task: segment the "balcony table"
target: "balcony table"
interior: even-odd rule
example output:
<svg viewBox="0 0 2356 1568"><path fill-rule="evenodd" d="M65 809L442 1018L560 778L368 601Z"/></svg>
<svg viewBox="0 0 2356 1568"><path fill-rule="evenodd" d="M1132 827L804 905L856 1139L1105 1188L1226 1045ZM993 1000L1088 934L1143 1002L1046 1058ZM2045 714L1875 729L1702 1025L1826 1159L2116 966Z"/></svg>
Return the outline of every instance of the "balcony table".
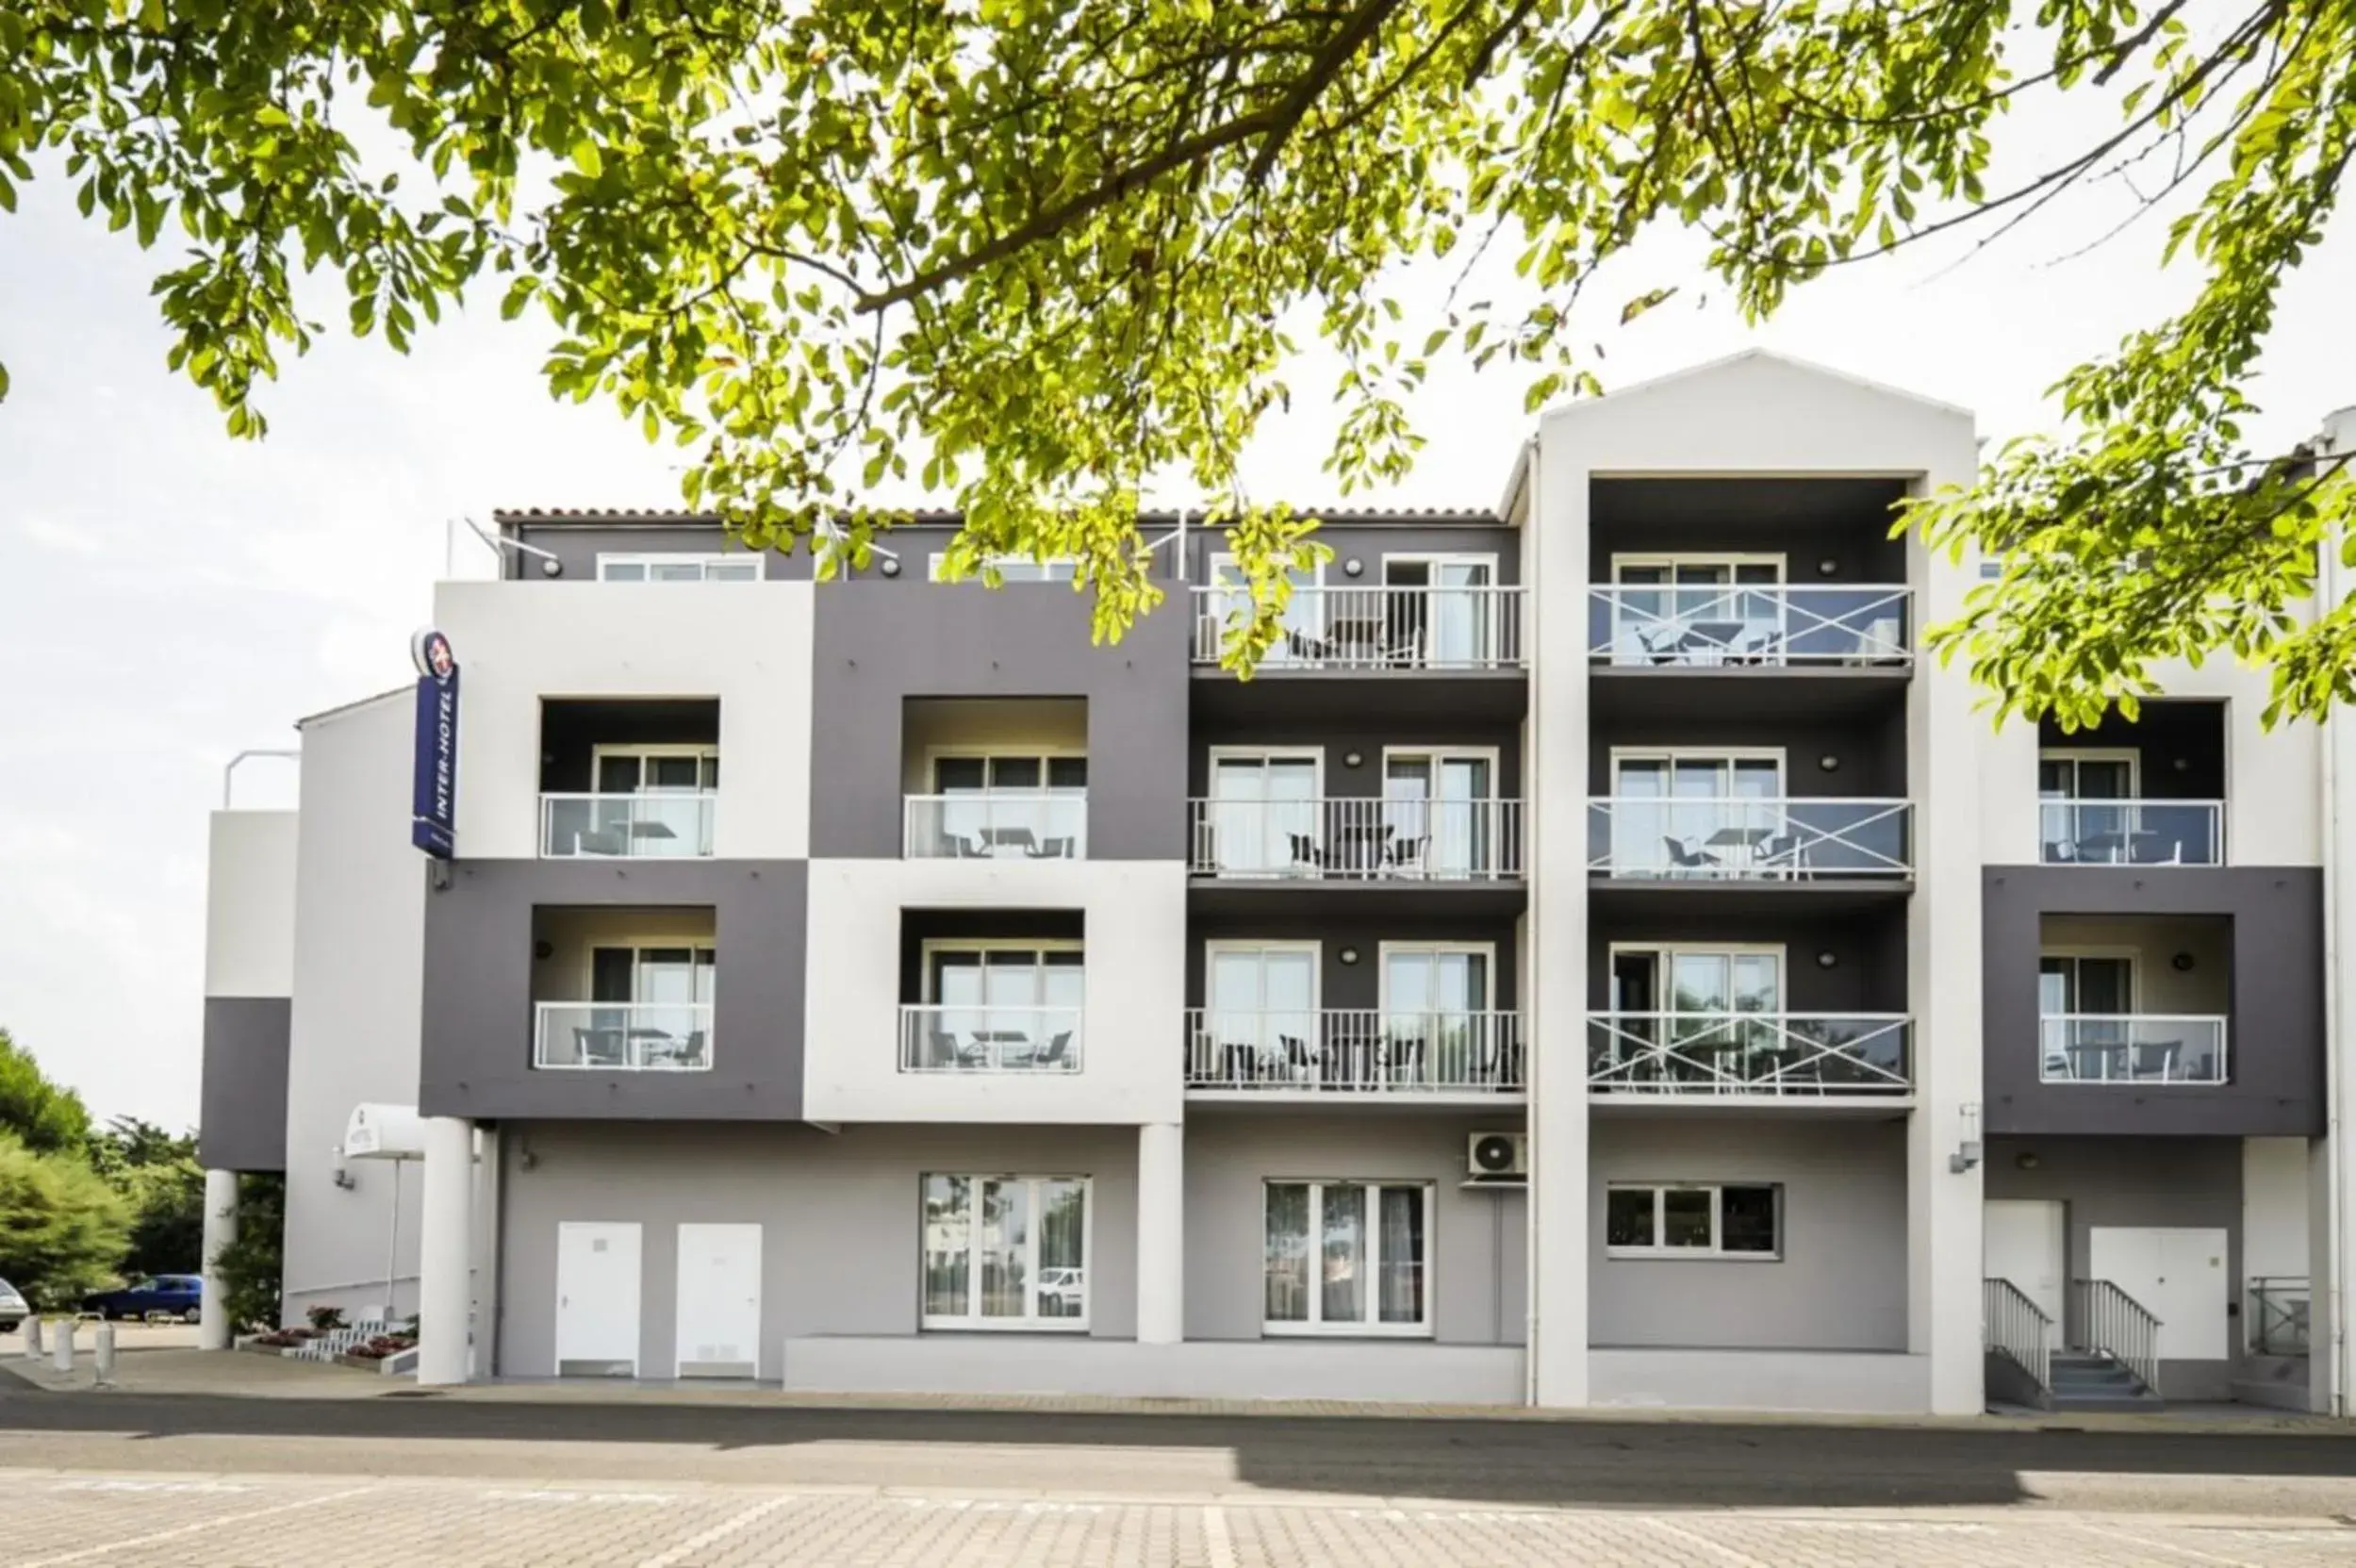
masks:
<svg viewBox="0 0 2356 1568"><path fill-rule="evenodd" d="M1705 841L1710 848L1725 850L1724 861L1730 868L1748 868L1754 864L1759 844L1775 835L1773 827L1729 827L1719 829Z"/></svg>
<svg viewBox="0 0 2356 1568"><path fill-rule="evenodd" d="M2148 831L2109 830L2085 836L2077 842L2080 858L2100 857L2113 864L2140 862L2147 850L2155 850L2162 840L2159 834Z"/></svg>
<svg viewBox="0 0 2356 1568"><path fill-rule="evenodd" d="M991 850L1013 849L1030 855L1037 849L1037 841L1030 827L1019 826L985 827L980 830L982 840Z"/></svg>

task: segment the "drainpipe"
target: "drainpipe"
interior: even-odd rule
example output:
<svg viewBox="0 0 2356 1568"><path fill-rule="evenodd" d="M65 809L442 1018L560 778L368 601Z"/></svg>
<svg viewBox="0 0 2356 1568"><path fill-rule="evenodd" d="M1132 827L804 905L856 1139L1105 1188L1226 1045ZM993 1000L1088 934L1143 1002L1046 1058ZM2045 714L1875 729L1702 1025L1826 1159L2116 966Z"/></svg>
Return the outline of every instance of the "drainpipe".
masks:
<svg viewBox="0 0 2356 1568"><path fill-rule="evenodd" d="M2343 956L2356 957L2356 892L2345 883L2356 870L2356 820L2351 820L2343 791L2356 785L2356 714L2344 709L2327 719L2322 751L2324 883L2324 976L2326 1028L2326 1233L2330 1241L2323 1260L2329 1328L2321 1349L2328 1359L2329 1414L2344 1417L2351 1412L2348 1387L2349 1183L2352 1173L2345 1099L2350 1091L2348 1053L2356 1048L2356 989L2343 982ZM2327 539L2322 547L2322 614L2347 601L2351 586L2338 539ZM2356 405L2329 416L2315 445L2320 455L2356 452Z"/></svg>

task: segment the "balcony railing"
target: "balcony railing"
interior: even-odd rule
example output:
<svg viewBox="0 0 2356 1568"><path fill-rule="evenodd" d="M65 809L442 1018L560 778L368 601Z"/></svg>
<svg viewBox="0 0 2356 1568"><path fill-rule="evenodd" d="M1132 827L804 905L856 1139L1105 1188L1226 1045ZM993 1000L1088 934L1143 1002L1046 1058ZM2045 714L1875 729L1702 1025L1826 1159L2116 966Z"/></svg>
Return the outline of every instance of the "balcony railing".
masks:
<svg viewBox="0 0 2356 1568"><path fill-rule="evenodd" d="M992 1006L944 1004L910 1005L901 1006L899 1070L914 1073L1076 1073L1081 1070L1082 1009L1077 1006Z"/></svg>
<svg viewBox="0 0 2356 1568"><path fill-rule="evenodd" d="M1284 615L1283 631L1258 666L1260 673L1299 670L1412 672L1508 668L1524 663L1522 625L1523 589L1518 586L1294 586ZM1194 663L1217 665L1229 641L1251 618L1251 596L1241 588L1220 586L1194 589Z"/></svg>
<svg viewBox="0 0 2356 1568"><path fill-rule="evenodd" d="M2249 1301L2249 1348L2253 1354L2302 1358L2310 1354L2309 1328L2311 1282L2307 1277L2254 1277L2248 1281Z"/></svg>
<svg viewBox="0 0 2356 1568"><path fill-rule="evenodd" d="M1598 585L1590 589L1590 655L1597 663L1622 667L1903 666L1913 662L1909 589L1902 586L1660 586Z"/></svg>
<svg viewBox="0 0 2356 1568"><path fill-rule="evenodd" d="M2219 1085L2227 1082L2227 1018L2213 1015L2049 1015L2040 1018L2041 1080L2048 1083L2091 1083Z"/></svg>
<svg viewBox="0 0 2356 1568"><path fill-rule="evenodd" d="M620 794L550 794L540 797L541 854L548 857L684 858L712 855L715 794L680 792Z"/></svg>
<svg viewBox="0 0 2356 1568"><path fill-rule="evenodd" d="M535 1007L535 1068L551 1070L700 1071L712 1068L713 1008L709 1003L540 1002Z"/></svg>
<svg viewBox="0 0 2356 1568"><path fill-rule="evenodd" d="M1191 801L1191 874L1240 880L1314 879L1487 882L1518 880L1524 875L1521 801L1512 800L1314 799L1267 801L1197 798Z"/></svg>
<svg viewBox="0 0 2356 1568"><path fill-rule="evenodd" d="M2208 801L2093 800L2045 800L2040 802L2040 857L2045 864L2222 866L2223 802Z"/></svg>
<svg viewBox="0 0 2356 1568"><path fill-rule="evenodd" d="M1389 1094L1519 1092L1525 1087L1519 1014L1505 1011L1282 1010L1194 1009L1188 1013L1187 1085L1193 1089L1228 1091L1343 1091Z"/></svg>
<svg viewBox="0 0 2356 1568"><path fill-rule="evenodd" d="M904 854L906 858L1037 860L1086 858L1087 801L1084 789L985 791L904 798Z"/></svg>
<svg viewBox="0 0 2356 1568"><path fill-rule="evenodd" d="M1909 1018L1902 1015L1803 1015L1690 1010L1662 1013L1593 1015L1590 1020L1590 1092L1593 1095L1693 1097L1719 1095L1830 1097L1904 1095L1912 1088Z"/></svg>
<svg viewBox="0 0 2356 1568"><path fill-rule="evenodd" d="M1902 878L1911 875L1911 804L1902 800L1853 798L1791 799L1619 797L1591 801L1589 815L1589 865L1591 875L1639 879L1804 880L1814 878Z"/></svg>

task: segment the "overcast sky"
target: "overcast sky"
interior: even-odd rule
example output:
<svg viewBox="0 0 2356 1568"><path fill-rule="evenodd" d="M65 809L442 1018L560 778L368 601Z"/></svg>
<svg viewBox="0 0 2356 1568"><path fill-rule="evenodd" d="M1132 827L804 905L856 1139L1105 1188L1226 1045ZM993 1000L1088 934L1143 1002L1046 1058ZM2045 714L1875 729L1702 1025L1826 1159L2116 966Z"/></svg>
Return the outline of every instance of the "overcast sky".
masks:
<svg viewBox="0 0 2356 1568"><path fill-rule="evenodd" d="M0 753L0 1023L104 1114L191 1124L197 1111L206 813L219 804L223 762L240 749L292 746L296 718L405 681L407 634L424 619L444 561L446 518L504 505L675 503L673 461L601 409L553 405L537 378L546 328L481 312L429 332L406 359L373 341L329 340L264 393L273 433L261 444L229 441L208 399L164 369L167 338L146 292L157 260L74 215L68 188L52 179L24 190L19 213L0 216L0 348L15 385L0 414L0 667L8 672ZM2041 394L2068 367L2162 316L2186 286L2154 270L2160 229L2146 224L2086 256L2062 260L2116 219L2123 193L2091 196L1987 253L1909 255L1842 272L1804 289L1770 327L1752 333L1684 272L1690 249L1665 239L1612 291L1591 298L1606 385L1623 385L1758 343L1977 410L1983 434L2002 437L2049 423ZM2344 218L2286 292L2261 387L2261 441L2288 446L2356 397L2356 237ZM1412 481L1381 500L1418 504L1493 504L1526 429L1519 379L1437 376L1412 414L1430 441ZM1251 468L1262 498L1330 499L1319 465L1334 422L1317 404L1330 369L1312 363L1294 378L1294 413L1267 426ZM290 801L291 767L259 760L239 771L240 805ZM1626 293L1676 280L1688 293L1623 332L1610 326ZM488 553L462 538L459 575L488 575Z"/></svg>

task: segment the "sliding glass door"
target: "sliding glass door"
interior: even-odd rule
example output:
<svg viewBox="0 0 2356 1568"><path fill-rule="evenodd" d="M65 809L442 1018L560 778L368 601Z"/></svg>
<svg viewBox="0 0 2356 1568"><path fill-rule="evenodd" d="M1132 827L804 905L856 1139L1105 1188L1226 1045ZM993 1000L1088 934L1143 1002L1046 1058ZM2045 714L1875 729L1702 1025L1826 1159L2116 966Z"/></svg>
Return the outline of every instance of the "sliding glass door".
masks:
<svg viewBox="0 0 2356 1568"><path fill-rule="evenodd" d="M1442 878L1492 874L1497 868L1498 810L1495 800L1496 760L1491 752L1392 751L1385 759L1385 820L1390 831L1388 855L1395 867Z"/></svg>
<svg viewBox="0 0 2356 1568"><path fill-rule="evenodd" d="M1313 870L1319 862L1324 840L1318 798L1322 761L1316 752L1217 753L1211 760L1210 825L1216 868L1223 875Z"/></svg>

